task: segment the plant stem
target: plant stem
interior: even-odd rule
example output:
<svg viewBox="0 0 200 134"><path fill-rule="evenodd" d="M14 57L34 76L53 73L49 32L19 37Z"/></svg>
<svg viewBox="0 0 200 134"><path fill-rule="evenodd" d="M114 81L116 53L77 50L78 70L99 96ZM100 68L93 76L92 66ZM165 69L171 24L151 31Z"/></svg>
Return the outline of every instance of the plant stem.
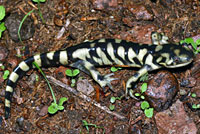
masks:
<svg viewBox="0 0 200 134"><path fill-rule="evenodd" d="M40 1L38 0L38 8L39 14L42 20L42 23L45 24L45 21L41 12L40 5Z"/></svg>
<svg viewBox="0 0 200 134"><path fill-rule="evenodd" d="M53 90L47 78L46 77L46 76L36 62L33 62L33 64L37 67L35 68L39 68L38 69L41 73L46 81L48 85L50 90L55 104L57 104L55 94L54 96Z"/></svg>
<svg viewBox="0 0 200 134"><path fill-rule="evenodd" d="M18 36L21 43L23 44L22 40L21 39L20 31L23 23L24 23L25 20L28 16L29 15L34 11L34 9L30 11L24 16L24 17L20 23L18 30Z"/></svg>

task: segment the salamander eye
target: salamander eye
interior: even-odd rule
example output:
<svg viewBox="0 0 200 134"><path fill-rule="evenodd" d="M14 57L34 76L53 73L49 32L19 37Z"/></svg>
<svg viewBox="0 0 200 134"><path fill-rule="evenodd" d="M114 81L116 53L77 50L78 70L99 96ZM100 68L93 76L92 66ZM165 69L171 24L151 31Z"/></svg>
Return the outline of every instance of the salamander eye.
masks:
<svg viewBox="0 0 200 134"><path fill-rule="evenodd" d="M175 56L174 58L174 62L178 63L180 61L179 57Z"/></svg>

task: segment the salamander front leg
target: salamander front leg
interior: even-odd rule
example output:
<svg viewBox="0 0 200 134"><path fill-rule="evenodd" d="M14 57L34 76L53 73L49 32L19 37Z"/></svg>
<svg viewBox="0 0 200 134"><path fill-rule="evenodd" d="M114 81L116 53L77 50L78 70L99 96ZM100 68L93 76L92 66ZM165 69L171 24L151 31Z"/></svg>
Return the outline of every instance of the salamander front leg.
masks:
<svg viewBox="0 0 200 134"><path fill-rule="evenodd" d="M147 65L144 66L130 78L128 80L126 83L126 93L125 94L126 98L128 98L128 94L131 96L129 97L135 98L135 96L133 94L133 89L131 89L135 87L134 86L137 81L140 77L146 73L151 70L151 66Z"/></svg>
<svg viewBox="0 0 200 134"><path fill-rule="evenodd" d="M104 76L99 73L96 69L94 65L87 61L80 60L70 65L71 66L77 68L86 73L92 76L92 77L103 89L105 92L105 87L108 86L113 92L113 88L111 84L111 81L118 79L116 78L111 78L111 76L115 74L112 73Z"/></svg>

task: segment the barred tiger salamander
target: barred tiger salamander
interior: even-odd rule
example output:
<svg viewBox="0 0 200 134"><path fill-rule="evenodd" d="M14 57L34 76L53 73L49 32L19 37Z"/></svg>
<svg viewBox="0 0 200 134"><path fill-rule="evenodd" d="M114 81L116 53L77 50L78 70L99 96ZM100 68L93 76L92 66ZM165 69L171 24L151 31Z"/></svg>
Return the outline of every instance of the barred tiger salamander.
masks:
<svg viewBox="0 0 200 134"><path fill-rule="evenodd" d="M17 85L17 81L25 75L27 71L28 71L34 67L32 63L35 62L41 67L50 67L54 66L67 65L72 67L77 68L86 73L91 75L94 80L104 89L105 86L109 86L110 89L113 89L111 83L115 78L110 77L114 74L102 75L96 70L95 66L112 65L131 67L139 67L140 69L127 81L126 86L126 91L125 95L127 96L129 94L132 98L133 96L131 88L137 81L141 76L147 72L158 69L163 67L170 68L174 68L181 67L187 65L192 62L194 56L192 51L187 48L183 47L179 45L169 44L164 40L161 44L163 45L158 45L158 41L154 40L158 38L157 34L154 33L152 34L153 44L140 44L117 39L103 39L85 42L81 44L70 47L63 50L53 51L33 56L21 62L13 71L9 77L6 88L5 95L5 116L6 120L9 117L10 113L11 99L14 89Z"/></svg>

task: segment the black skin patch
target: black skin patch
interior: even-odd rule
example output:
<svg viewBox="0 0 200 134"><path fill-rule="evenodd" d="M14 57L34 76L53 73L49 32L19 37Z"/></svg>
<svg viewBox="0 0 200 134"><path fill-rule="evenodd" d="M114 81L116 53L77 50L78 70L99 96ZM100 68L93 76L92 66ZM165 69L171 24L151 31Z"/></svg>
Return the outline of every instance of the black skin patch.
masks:
<svg viewBox="0 0 200 134"><path fill-rule="evenodd" d="M30 57L23 61L29 66L30 70L32 68L32 64L34 60L33 56Z"/></svg>
<svg viewBox="0 0 200 134"><path fill-rule="evenodd" d="M5 119L8 119L10 115L10 111L11 111L10 107L5 106Z"/></svg>
<svg viewBox="0 0 200 134"><path fill-rule="evenodd" d="M12 87L15 88L16 87L16 83L18 82L13 83L15 82L12 82L9 78L7 81L7 85ZM18 81L18 80L17 79L17 81Z"/></svg>
<svg viewBox="0 0 200 134"><path fill-rule="evenodd" d="M6 91L5 93L5 97L6 99L11 101L12 99L12 97L13 93Z"/></svg>

